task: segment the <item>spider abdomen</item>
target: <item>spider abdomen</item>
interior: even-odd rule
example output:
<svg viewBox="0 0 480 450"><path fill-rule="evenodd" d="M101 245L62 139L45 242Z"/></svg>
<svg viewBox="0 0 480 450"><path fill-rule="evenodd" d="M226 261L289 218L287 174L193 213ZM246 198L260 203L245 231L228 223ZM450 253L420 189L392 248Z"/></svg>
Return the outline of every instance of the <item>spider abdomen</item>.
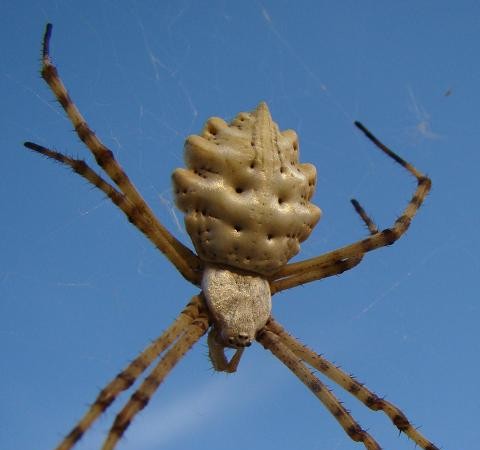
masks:
<svg viewBox="0 0 480 450"><path fill-rule="evenodd" d="M207 262L222 264L267 276L273 274L286 264L299 250L299 243L305 240L320 218L321 210L310 202L316 184L316 170L313 165L298 163L298 142L296 133L291 130L280 132L277 125L273 122L266 104L262 103L251 113L241 113L229 124L218 118L209 119L200 135L189 136L185 145L186 169L176 169L172 175L177 206L185 213L186 228L200 257Z"/></svg>
<svg viewBox="0 0 480 450"><path fill-rule="evenodd" d="M264 327L271 314L271 294L268 281L262 277L251 274L244 274L225 268L207 265L203 272L202 289L215 323L215 327L222 344L229 347L238 348L249 346L254 339L257 332Z"/></svg>

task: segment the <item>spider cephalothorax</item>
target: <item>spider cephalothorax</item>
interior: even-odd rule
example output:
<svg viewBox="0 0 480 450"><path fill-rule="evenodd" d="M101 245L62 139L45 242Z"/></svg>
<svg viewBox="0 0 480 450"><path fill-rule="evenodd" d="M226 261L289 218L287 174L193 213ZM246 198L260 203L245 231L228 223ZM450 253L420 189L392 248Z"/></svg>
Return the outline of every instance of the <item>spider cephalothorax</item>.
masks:
<svg viewBox="0 0 480 450"><path fill-rule="evenodd" d="M372 410L384 412L398 429L406 434L424 450L439 450L416 429L398 407L375 394L354 378L289 335L271 314L271 296L277 292L316 280L339 274L356 266L367 252L392 244L404 234L429 191L430 180L380 142L359 122L354 123L378 148L408 171L417 180L417 187L406 208L390 228L379 230L355 199L352 204L370 231L370 236L314 258L293 264L286 263L299 249L299 243L307 238L320 216L320 210L310 202L315 185L315 167L299 163L297 137L293 131L280 132L271 118L266 103L261 103L252 113L241 113L229 124L216 117L208 121L201 135L188 138L186 144L187 169L177 169L173 174L177 204L186 214L185 223L199 256L180 242L163 227L109 150L94 134L70 98L50 59L49 46L52 26L48 23L43 42L42 75L69 117L80 139L84 142L113 184L107 181L84 162L31 142L25 142L26 147L68 166L106 194L127 217L170 261L184 278L202 289L189 303L169 328L156 339L102 390L89 410L58 446L56 450L67 450L74 446L97 418L158 359L154 366L117 416L103 445L102 450L113 449L139 410L145 407L160 384L189 349L209 330L208 341L210 354L215 370L231 372L236 370L243 350L256 340L269 350L295 374L327 408L350 437L370 450L381 450L380 446L368 432L361 428L337 398L308 367L312 367L351 394ZM224 354L225 346L238 349L229 362Z"/></svg>
<svg viewBox="0 0 480 450"><path fill-rule="evenodd" d="M252 274L242 273L235 269L218 267L209 265L205 268L202 280L202 290L214 322L213 332L214 330L219 344L233 348L241 348L250 346L256 335L266 324L271 314L271 296L268 281L261 276ZM213 364L217 367L216 360L212 357Z"/></svg>

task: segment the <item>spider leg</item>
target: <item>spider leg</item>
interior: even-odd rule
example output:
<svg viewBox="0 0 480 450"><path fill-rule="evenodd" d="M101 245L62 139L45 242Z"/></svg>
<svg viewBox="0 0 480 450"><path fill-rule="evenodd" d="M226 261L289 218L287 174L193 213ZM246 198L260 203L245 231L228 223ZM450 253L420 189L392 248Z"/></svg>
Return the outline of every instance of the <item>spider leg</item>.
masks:
<svg viewBox="0 0 480 450"><path fill-rule="evenodd" d="M107 174L129 201L133 204L139 215L143 215L151 224L151 227L155 229L159 239L163 242L162 251L187 280L197 285L199 276L196 272L201 268L201 263L198 257L172 235L168 231L156 218L154 214L114 157L113 153L97 138L70 97L66 88L60 78L56 67L52 64L49 51L49 46L52 30L52 25L47 23L43 41L41 75L49 86L71 121L78 136L94 156L97 163Z"/></svg>
<svg viewBox="0 0 480 450"><path fill-rule="evenodd" d="M299 378L324 405L335 418L352 440L363 443L368 450L381 450L379 444L364 430L359 425L341 403L333 394L318 378L314 376L303 362L299 360L297 355L286 345L276 333L269 328L265 327L258 335L256 339L267 349L269 350Z"/></svg>
<svg viewBox="0 0 480 450"><path fill-rule="evenodd" d="M412 425L405 415L399 408L387 401L379 397L352 377L320 355L303 345L295 338L286 332L282 326L272 318L267 322L266 329L277 335L281 342L293 352L300 359L321 372L331 380L353 395L366 406L375 411L383 411L400 431L403 432L420 447L425 450L438 450L440 449L427 439L416 429Z"/></svg>
<svg viewBox="0 0 480 450"><path fill-rule="evenodd" d="M340 274L351 269L360 263L363 258L363 254L362 256L348 258L330 262L321 266L316 266L311 270L294 274L288 277L277 279L270 282L270 288L272 295L279 292L302 284Z"/></svg>
<svg viewBox="0 0 480 450"><path fill-rule="evenodd" d="M239 363L244 350L244 348L237 349L229 362L225 354L225 347L219 343L216 338L217 334L217 330L213 327L212 327L208 335L208 339L209 357L212 363L214 370L221 372L233 373L236 372Z"/></svg>
<svg viewBox="0 0 480 450"><path fill-rule="evenodd" d="M153 370L144 380L140 386L130 398L127 403L117 416L102 447L102 450L112 450L115 446L130 424L136 414L146 406L157 389L176 364L197 341L205 334L209 327L209 319L208 314L204 313L200 315L189 324L185 331L162 358Z"/></svg>
<svg viewBox="0 0 480 450"><path fill-rule="evenodd" d="M137 228L161 251L165 253L169 250L165 246L165 242L161 234L155 224L150 221L148 216L146 216L134 205L130 199L105 180L85 163L85 161L71 158L59 152L51 150L37 144L30 142L24 142L25 147L57 161L71 168L75 172L84 178L107 195L114 204L122 210L132 224ZM180 258L177 261L179 270L185 274L191 271L186 261ZM200 281L198 274L194 273L196 279L190 279L191 282L198 285Z"/></svg>
<svg viewBox="0 0 480 450"><path fill-rule="evenodd" d="M94 422L114 401L120 393L128 389L135 381L165 349L169 347L195 320L197 320L206 308L204 302L200 296L194 296L189 303L173 323L160 337L155 340L144 350L123 370L106 386L102 389L96 399L87 412L69 433L55 450L69 450L77 443Z"/></svg>
<svg viewBox="0 0 480 450"><path fill-rule="evenodd" d="M364 222L368 229L371 235L373 235L379 232L378 228L371 218L369 217L364 209L356 199L351 199L351 203L356 211Z"/></svg>
<svg viewBox="0 0 480 450"><path fill-rule="evenodd" d="M360 263L363 258L363 254L359 256L335 261L328 261L321 266L318 266L309 271L299 272L284 278L276 279L270 282L270 287L272 295L282 290L284 290L313 281L340 274L351 269ZM357 212L369 230L371 235L378 233L378 229L374 222L367 214L363 208L357 200L352 199L351 202Z"/></svg>
<svg viewBox="0 0 480 450"><path fill-rule="evenodd" d="M431 180L420 172L413 166L403 159L382 143L368 130L359 122L354 123L379 149L403 167L417 179L417 187L409 202L401 215L395 222L391 228L387 228L357 242L329 252L318 257L296 263L288 264L274 275L273 283L278 279L301 273L318 271L321 279L326 266L338 264L338 261L347 260L351 258L362 258L364 254L376 249L393 244L396 241L405 233L418 210L421 206L431 187ZM359 206L355 200L353 203L356 210L365 221L362 215L363 208L358 209L355 203ZM373 231L367 219L366 223L371 231ZM290 287L294 287L293 283ZM308 281L313 281L313 278Z"/></svg>

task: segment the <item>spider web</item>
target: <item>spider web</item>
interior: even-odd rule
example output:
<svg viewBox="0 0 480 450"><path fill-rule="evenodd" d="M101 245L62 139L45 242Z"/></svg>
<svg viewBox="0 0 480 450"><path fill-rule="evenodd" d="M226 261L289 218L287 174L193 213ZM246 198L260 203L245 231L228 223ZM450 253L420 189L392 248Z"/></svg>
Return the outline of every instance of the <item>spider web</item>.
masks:
<svg viewBox="0 0 480 450"><path fill-rule="evenodd" d="M445 112L458 93L449 75L427 80L420 73L407 70L425 49L414 49L410 40L401 41L400 24L412 17L399 9L396 22L386 11L373 12L354 5L293 7L286 2L214 3L164 1L157 5L128 2L119 7L112 3L86 4L84 9L50 5L36 16L55 23L51 52L66 86L91 125L113 152L160 219L177 237L190 246L181 215L174 207L170 179L172 170L183 165L181 149L186 136L200 131L206 118L215 115L229 120L265 99L281 129L294 128L299 134L302 161L315 163L319 174L315 200L325 215L303 248L299 259L311 257L366 236L366 231L348 203L356 196L381 228L390 225L404 207L415 185L406 174L377 152L352 126L353 120L361 120L387 144L422 170L429 168L446 139ZM14 257L13 270L3 272L2 285L11 304L23 294L24 324L18 329L6 324L2 330L32 355L32 367L45 371L44 357L54 362L42 387L65 412L35 410L31 422L47 440L45 449L73 424L104 383L169 324L196 289L186 285L158 252L97 192L65 170L25 154L25 172L17 175L25 197L36 196L27 204L36 226L25 227L25 244ZM455 261L467 261L469 274L480 268L478 253L459 234L447 232L443 241L430 235L436 202L429 200L405 239L394 246L371 255L351 273L281 294L273 302L277 319L305 343L348 367L379 394L388 393L391 400L408 406L413 420L425 424L432 412L420 403L435 398L427 388L429 364L420 360L422 354L434 358L435 347L428 338L422 318L436 309L434 294L427 291L430 268L452 253ZM322 408L289 374L258 346L249 350L234 377L211 373L203 343L186 357L133 425L119 448L149 449L154 448L290 448L347 449L356 448ZM48 90L38 81L38 49L43 23L36 22L21 57L31 60L32 80L2 71L9 83L24 94L30 121L20 114L11 121L21 139L30 139L92 162ZM411 448L406 439L398 439L390 424L360 407L337 389L358 420L387 448ZM115 414L113 409L78 448L97 447ZM404 361L418 365L420 375L405 370ZM419 385L419 401L408 389ZM28 342L42 341L42 352ZM32 370L25 362L19 362L19 370ZM433 28L434 16L424 26ZM20 403L28 409L30 398Z"/></svg>

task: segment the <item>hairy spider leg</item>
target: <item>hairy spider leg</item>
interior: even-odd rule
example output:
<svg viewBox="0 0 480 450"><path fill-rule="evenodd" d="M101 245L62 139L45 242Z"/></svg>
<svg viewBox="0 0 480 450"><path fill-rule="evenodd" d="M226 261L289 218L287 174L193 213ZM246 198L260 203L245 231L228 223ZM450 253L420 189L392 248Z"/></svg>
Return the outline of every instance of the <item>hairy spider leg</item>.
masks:
<svg viewBox="0 0 480 450"><path fill-rule="evenodd" d="M375 411L383 411L397 428L415 442L420 447L425 450L438 450L440 449L427 439L415 428L400 409L391 403L379 397L359 382L352 376L348 374L322 356L303 345L295 338L288 333L275 319L271 318L265 328L275 334L285 346L289 348L296 356L323 374L354 396L366 406Z"/></svg>
<svg viewBox="0 0 480 450"><path fill-rule="evenodd" d="M375 233L368 237L351 244L311 259L287 265L274 274L270 282L274 290L278 291L275 284L285 278L289 279L289 283L283 282L289 288L324 277L325 272L335 274L345 271L341 261L347 261L353 258L362 258L365 253L394 243L405 233L414 217L425 199L431 187L431 180L383 144L367 129L359 122L355 122L356 126L384 153L403 167L417 179L417 187L402 214L391 227ZM354 200L353 205L372 232L376 227L362 216L362 208L358 209L358 202ZM349 269L357 265L352 262ZM310 276L306 276L308 272Z"/></svg>
<svg viewBox="0 0 480 450"><path fill-rule="evenodd" d="M173 236L156 218L153 212L149 207L114 157L113 152L104 145L90 128L82 115L70 97L67 90L58 74L56 67L51 62L49 47L52 30L52 24L47 24L43 40L42 55L42 65L41 74L68 116L78 136L94 156L97 163L107 174L134 206L138 214L144 216L146 222L150 222L151 240L155 240L156 245L167 257L187 280L198 286L200 280L198 272L202 268L202 263L196 255Z"/></svg>
<svg viewBox="0 0 480 450"><path fill-rule="evenodd" d="M124 369L110 382L101 390L96 399L82 418L72 429L55 450L70 450L82 437L85 433L92 425L110 406L115 400L120 393L130 388L133 384L147 368L151 365L154 360L177 340L193 322L206 313L206 306L204 300L199 296L194 296L177 318L161 336L156 339L144 350Z"/></svg>
<svg viewBox="0 0 480 450"><path fill-rule="evenodd" d="M291 349L286 345L282 341L275 333L265 327L257 338L258 341L292 371L323 404L339 423L351 439L357 442L362 442L368 450L381 450L379 444L364 430L360 426L327 387L316 377L311 372L306 365L302 363Z"/></svg>

